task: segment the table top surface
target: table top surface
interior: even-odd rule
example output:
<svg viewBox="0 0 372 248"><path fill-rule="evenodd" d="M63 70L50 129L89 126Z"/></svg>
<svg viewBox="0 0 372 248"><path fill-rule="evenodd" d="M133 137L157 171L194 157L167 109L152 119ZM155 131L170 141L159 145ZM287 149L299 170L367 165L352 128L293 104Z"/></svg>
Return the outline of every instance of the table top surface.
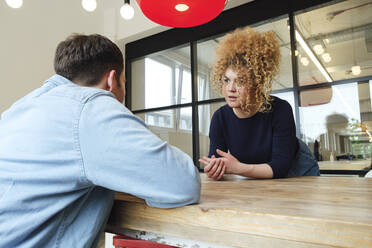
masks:
<svg viewBox="0 0 372 248"><path fill-rule="evenodd" d="M319 166L320 170L367 170L371 169L371 161L369 160L351 160L353 161L345 160L339 160L337 161L318 161Z"/></svg>
<svg viewBox="0 0 372 248"><path fill-rule="evenodd" d="M120 193L115 194L117 202L112 213L111 224L125 228L176 235L190 236L207 241L212 241L196 233L191 229L196 227L202 232L218 233L228 238L218 244L232 244L236 247L243 247L248 244L257 243L257 247L273 247L267 244L274 242L289 247L327 247L331 246L350 247L372 247L372 178L328 177L304 177L270 180L253 180L235 176L226 176L223 181L213 181L202 174L202 188L200 204L192 205L174 209L157 209L146 206L142 200L132 196ZM233 242L237 235L241 238L239 243ZM160 223L164 224L162 228L158 228Z"/></svg>

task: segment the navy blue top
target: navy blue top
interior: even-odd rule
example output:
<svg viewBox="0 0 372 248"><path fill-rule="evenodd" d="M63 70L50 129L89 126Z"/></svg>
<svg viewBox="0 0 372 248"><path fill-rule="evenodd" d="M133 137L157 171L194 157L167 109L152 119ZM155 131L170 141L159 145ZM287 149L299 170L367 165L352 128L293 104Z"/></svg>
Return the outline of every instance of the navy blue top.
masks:
<svg viewBox="0 0 372 248"><path fill-rule="evenodd" d="M213 155L219 157L216 152L217 148L226 152L228 151L242 163L254 164L267 163L271 166L275 178L286 177L295 157L298 148L298 144L296 136L296 130L291 106L286 101L273 96L272 109L269 113L263 113L259 112L248 118L238 118L234 113L232 108L227 105L220 107L213 115L211 122L209 135L210 141L210 148L209 157Z"/></svg>

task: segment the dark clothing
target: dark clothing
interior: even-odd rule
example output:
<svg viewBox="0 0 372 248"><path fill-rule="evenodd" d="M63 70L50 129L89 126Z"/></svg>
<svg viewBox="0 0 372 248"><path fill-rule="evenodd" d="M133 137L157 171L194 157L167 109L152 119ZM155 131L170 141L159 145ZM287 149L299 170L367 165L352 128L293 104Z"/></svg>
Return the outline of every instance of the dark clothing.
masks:
<svg viewBox="0 0 372 248"><path fill-rule="evenodd" d="M215 112L211 121L209 137L210 137L210 148L209 157L213 155L218 156L216 152L217 148L226 152L228 151L242 163L254 164L267 163L271 166L275 178L279 178L286 177L294 161L298 147L296 132L292 109L288 102L273 96L272 109L270 112L264 113L259 112L251 117L241 119L236 116L233 111L228 105L224 105Z"/></svg>
<svg viewBox="0 0 372 248"><path fill-rule="evenodd" d="M316 140L315 139L314 146L314 156L317 161L320 161L319 146L319 142Z"/></svg>
<svg viewBox="0 0 372 248"><path fill-rule="evenodd" d="M320 176L320 173L318 164L316 160L310 150L307 146L303 141L299 139L298 141L299 145L299 147L293 164L287 175L287 177L308 176Z"/></svg>

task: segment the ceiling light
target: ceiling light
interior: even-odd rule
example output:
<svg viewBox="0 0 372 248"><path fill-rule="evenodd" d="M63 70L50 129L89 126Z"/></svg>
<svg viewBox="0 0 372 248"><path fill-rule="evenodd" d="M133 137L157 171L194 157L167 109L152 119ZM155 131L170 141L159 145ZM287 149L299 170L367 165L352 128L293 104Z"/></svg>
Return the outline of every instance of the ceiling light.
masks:
<svg viewBox="0 0 372 248"><path fill-rule="evenodd" d="M308 66L309 65L309 61L307 57L303 57L301 58L301 62L304 66Z"/></svg>
<svg viewBox="0 0 372 248"><path fill-rule="evenodd" d="M329 53L326 53L322 54L322 56L323 60L327 63L329 63L332 59Z"/></svg>
<svg viewBox="0 0 372 248"><path fill-rule="evenodd" d="M329 82L333 82L333 81L326 69L323 66L310 48L302 37L298 30L295 30L295 35L296 39L302 47L306 53L310 58L311 59L318 69L326 79Z"/></svg>
<svg viewBox="0 0 372 248"><path fill-rule="evenodd" d="M20 8L23 4L23 0L6 0L7 5L12 8Z"/></svg>
<svg viewBox="0 0 372 248"><path fill-rule="evenodd" d="M176 10L181 12L185 11L189 9L189 6L185 4L177 4L175 7Z"/></svg>
<svg viewBox="0 0 372 248"><path fill-rule="evenodd" d="M127 20L129 20L133 18L134 14L134 10L132 6L130 6L130 4L129 0L125 0L123 5L120 10L120 13L122 17L123 18Z"/></svg>
<svg viewBox="0 0 372 248"><path fill-rule="evenodd" d="M354 66L352 66L351 70L353 75L359 75L361 73L361 69L360 66L356 65Z"/></svg>
<svg viewBox="0 0 372 248"><path fill-rule="evenodd" d="M295 51L295 56L298 56L299 54L299 53L296 49ZM290 50L289 54L292 55L291 50Z"/></svg>
<svg viewBox="0 0 372 248"><path fill-rule="evenodd" d="M170 1L164 0L137 0L138 4L145 16L154 22L164 26L180 28L192 27L204 24L214 19L221 13L224 8L227 1L225 0L202 1L200 0L174 0Z"/></svg>
<svg viewBox="0 0 372 248"><path fill-rule="evenodd" d="M313 47L313 48L317 55L318 54L319 55L323 53L324 51L324 49L321 44L318 44Z"/></svg>
<svg viewBox="0 0 372 248"><path fill-rule="evenodd" d="M97 4L96 0L82 0L82 6L86 11L91 12L95 10L97 6Z"/></svg>

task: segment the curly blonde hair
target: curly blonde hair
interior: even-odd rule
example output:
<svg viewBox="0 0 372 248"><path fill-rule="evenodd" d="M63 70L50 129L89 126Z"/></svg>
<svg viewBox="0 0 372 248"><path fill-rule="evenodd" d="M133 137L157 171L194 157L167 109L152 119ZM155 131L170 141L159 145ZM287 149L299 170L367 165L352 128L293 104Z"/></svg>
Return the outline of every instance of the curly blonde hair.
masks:
<svg viewBox="0 0 372 248"><path fill-rule="evenodd" d="M279 42L272 30L264 33L255 32L250 26L243 29L237 29L232 33L225 35L223 39L216 48L216 60L213 67L211 79L212 79L213 88L218 91L222 96L223 80L226 71L229 67L238 74L238 84L245 87L247 91L247 98L244 105L243 103L241 109L248 112L252 106L260 106L258 112L265 112L270 111L272 107L270 94L272 87L272 81L279 71L280 55L280 49ZM255 99L250 99L249 92L252 88L255 89Z"/></svg>

